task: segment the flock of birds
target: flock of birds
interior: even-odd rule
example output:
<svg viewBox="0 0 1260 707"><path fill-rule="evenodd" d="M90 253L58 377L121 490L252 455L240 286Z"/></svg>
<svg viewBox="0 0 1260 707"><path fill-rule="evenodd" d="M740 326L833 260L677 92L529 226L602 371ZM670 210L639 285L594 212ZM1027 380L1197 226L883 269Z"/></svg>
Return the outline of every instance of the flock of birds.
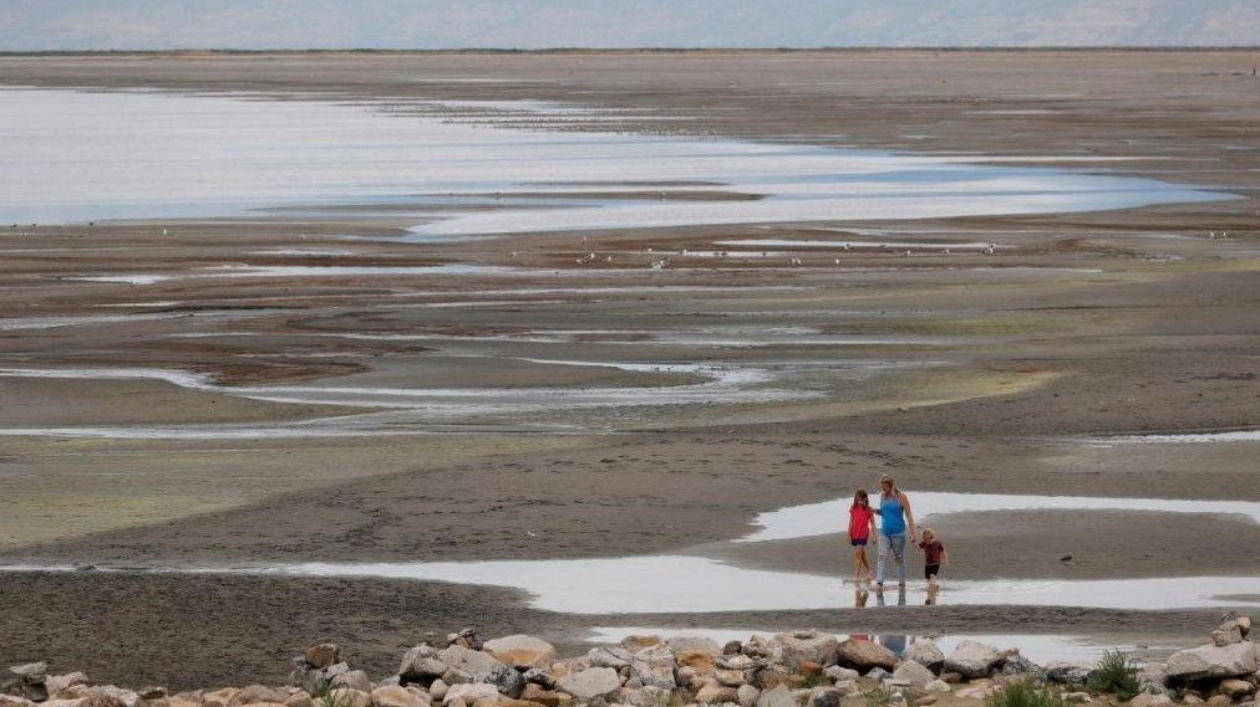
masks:
<svg viewBox="0 0 1260 707"><path fill-rule="evenodd" d="M648 267L653 270L661 270L669 268L672 264L672 256L685 257L694 254L684 246L675 253L652 259ZM602 255L592 251L575 259L574 262L579 265L589 265L597 263L610 264L614 262L614 255ZM915 252L911 249L896 249L885 243L879 248L879 252L890 253L897 251L901 257L910 257ZM740 252L733 253L723 250L705 252L707 257L716 257L720 258L741 256ZM997 243L988 243L978 252L987 256L996 254ZM794 256L788 259L788 264L793 267L799 267L805 265L802 258ZM931 251L947 255L953 254L951 248ZM852 252L853 246L846 242L841 248L847 252ZM646 247L643 252L653 256L657 252L651 247ZM519 251L510 251L507 256L514 259L519 256ZM834 257L833 263L840 266L843 260ZM768 251L761 251L759 255L764 258L769 256ZM583 244L588 241L587 237L582 237Z"/></svg>

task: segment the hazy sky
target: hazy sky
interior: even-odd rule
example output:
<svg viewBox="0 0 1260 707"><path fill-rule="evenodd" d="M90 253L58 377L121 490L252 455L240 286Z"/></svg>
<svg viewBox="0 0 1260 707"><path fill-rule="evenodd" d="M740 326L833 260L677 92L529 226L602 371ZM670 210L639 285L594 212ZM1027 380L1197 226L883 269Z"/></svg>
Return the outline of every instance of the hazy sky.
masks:
<svg viewBox="0 0 1260 707"><path fill-rule="evenodd" d="M1260 45L1260 0L0 0L0 50L227 48L382 48L715 47L1087 45Z"/></svg>

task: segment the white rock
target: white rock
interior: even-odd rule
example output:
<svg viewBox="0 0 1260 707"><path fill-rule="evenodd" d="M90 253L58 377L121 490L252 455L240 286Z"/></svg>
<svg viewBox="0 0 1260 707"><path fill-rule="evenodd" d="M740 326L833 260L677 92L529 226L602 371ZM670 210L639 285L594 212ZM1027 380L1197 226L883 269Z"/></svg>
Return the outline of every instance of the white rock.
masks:
<svg viewBox="0 0 1260 707"><path fill-rule="evenodd" d="M824 671L824 675L835 682L850 681L855 681L861 677L861 674L857 671L837 665L827 667Z"/></svg>
<svg viewBox="0 0 1260 707"><path fill-rule="evenodd" d="M927 692L936 693L949 693L952 689L949 684L941 680L937 679L926 684L924 688Z"/></svg>
<svg viewBox="0 0 1260 707"><path fill-rule="evenodd" d="M482 650L500 662L511 666L527 668L532 667L547 669L555 660L557 656L554 646L543 640L523 633L485 641Z"/></svg>
<svg viewBox="0 0 1260 707"><path fill-rule="evenodd" d="M477 651L457 645L452 645L439 652L438 658L452 669L469 673L476 681L488 677L492 671L503 663L489 654L481 651Z"/></svg>
<svg viewBox="0 0 1260 707"><path fill-rule="evenodd" d="M590 668L564 676L558 680L558 689L582 700L588 700L610 694L621 688L621 680L617 671L611 668Z"/></svg>
<svg viewBox="0 0 1260 707"><path fill-rule="evenodd" d="M1248 676L1260 671L1260 645L1249 641L1223 646L1206 645L1195 648L1179 651L1170 656L1166 664L1167 676L1172 679L1189 680L1211 677L1218 678Z"/></svg>
<svg viewBox="0 0 1260 707"><path fill-rule="evenodd" d="M722 648L712 639L704 637L695 637L681 636L669 640L668 645L670 650L675 654L684 652L705 653L715 657L722 654Z"/></svg>
<svg viewBox="0 0 1260 707"><path fill-rule="evenodd" d="M1003 652L992 646L969 640L962 640L956 650L944 660L944 670L951 672L956 672L967 678L975 678L987 676L990 671L1003 659Z"/></svg>
<svg viewBox="0 0 1260 707"><path fill-rule="evenodd" d="M915 641L903 652L902 659L912 661L929 668L943 665L946 657L933 639L922 638Z"/></svg>
<svg viewBox="0 0 1260 707"><path fill-rule="evenodd" d="M487 699L497 703L500 698L500 694L494 686L486 683L469 683L451 686L446 692L442 700L444 705L449 705L454 702L460 701L466 704L471 704L480 699Z"/></svg>
<svg viewBox="0 0 1260 707"><path fill-rule="evenodd" d="M675 659L667 646L658 645L643 649L634 654L631 663L631 676L641 681L643 685L656 687L667 690L672 690L678 686L675 677Z"/></svg>
<svg viewBox="0 0 1260 707"><path fill-rule="evenodd" d="M791 692L786 685L780 684L773 689L768 691L763 691L756 703L756 707L796 707L796 703L792 696Z"/></svg>
<svg viewBox="0 0 1260 707"><path fill-rule="evenodd" d="M935 676L929 669L918 663L911 660L907 660L902 662L896 669L893 674L893 680L898 680L905 681L907 685L914 687L923 687L935 680Z"/></svg>
<svg viewBox="0 0 1260 707"><path fill-rule="evenodd" d="M373 707L424 707L425 703L409 691L404 688L396 686L379 687L370 693Z"/></svg>
<svg viewBox="0 0 1260 707"><path fill-rule="evenodd" d="M782 649L782 662L794 670L798 669L806 662L813 662L821 666L835 663L839 642L834 635L821 633L812 630L793 633L776 634L774 640Z"/></svg>
<svg viewBox="0 0 1260 707"><path fill-rule="evenodd" d="M761 693L756 687L748 684L744 684L739 687L737 691L738 704L742 707L756 707Z"/></svg>

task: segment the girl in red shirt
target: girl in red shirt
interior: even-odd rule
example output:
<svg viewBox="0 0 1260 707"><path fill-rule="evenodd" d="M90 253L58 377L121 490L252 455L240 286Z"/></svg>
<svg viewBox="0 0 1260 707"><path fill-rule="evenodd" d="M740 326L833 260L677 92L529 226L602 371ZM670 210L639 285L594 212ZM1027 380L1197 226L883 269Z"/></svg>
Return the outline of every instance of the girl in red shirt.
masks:
<svg viewBox="0 0 1260 707"><path fill-rule="evenodd" d="M854 563L855 583L869 583L873 576L871 567L868 560L865 548L869 541L876 531L873 509L869 506L869 498L866 490L860 489L855 493L853 503L849 511L850 515L848 533L851 545L855 548Z"/></svg>

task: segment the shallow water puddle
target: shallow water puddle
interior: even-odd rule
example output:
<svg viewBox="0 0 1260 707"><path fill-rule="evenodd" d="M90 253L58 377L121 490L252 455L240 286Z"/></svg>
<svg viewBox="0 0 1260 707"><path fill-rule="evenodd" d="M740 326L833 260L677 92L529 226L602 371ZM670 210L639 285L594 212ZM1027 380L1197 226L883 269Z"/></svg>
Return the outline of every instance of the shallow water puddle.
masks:
<svg viewBox="0 0 1260 707"><path fill-rule="evenodd" d="M682 556L644 556L612 559L446 563L294 563L263 568L207 569L242 573L332 577L370 577L435 581L514 588L530 592L534 608L562 613L701 613L848 608L854 607L854 591L837 577L745 569L705 558ZM937 603L944 605L1028 605L1153 610L1260 605L1260 601L1220 599L1224 595L1245 595L1260 585L1257 577L1191 577L1084 581L1022 580L950 581L938 594ZM904 603L924 605L929 597L924 583L911 583ZM889 586L883 599L892 606L901 602L897 589ZM867 606L877 606L880 598L872 591Z"/></svg>
<svg viewBox="0 0 1260 707"><path fill-rule="evenodd" d="M1143 435L1131 435L1101 438L1090 440L1091 446L1101 446L1105 447L1128 444L1208 444L1226 442L1249 442L1260 441L1260 429L1210 433L1159 434Z"/></svg>
<svg viewBox="0 0 1260 707"><path fill-rule="evenodd" d="M1149 511L1173 513L1237 514L1260 523L1260 502L1197 499L1192 501L1172 499L979 494L933 492L909 492L908 496L917 521L921 522L934 515L953 513L972 513L990 511L1072 510L1097 511ZM785 508L758 515L753 522L762 528L736 542L755 542L807 537L844 532L852 499L846 498Z"/></svg>

